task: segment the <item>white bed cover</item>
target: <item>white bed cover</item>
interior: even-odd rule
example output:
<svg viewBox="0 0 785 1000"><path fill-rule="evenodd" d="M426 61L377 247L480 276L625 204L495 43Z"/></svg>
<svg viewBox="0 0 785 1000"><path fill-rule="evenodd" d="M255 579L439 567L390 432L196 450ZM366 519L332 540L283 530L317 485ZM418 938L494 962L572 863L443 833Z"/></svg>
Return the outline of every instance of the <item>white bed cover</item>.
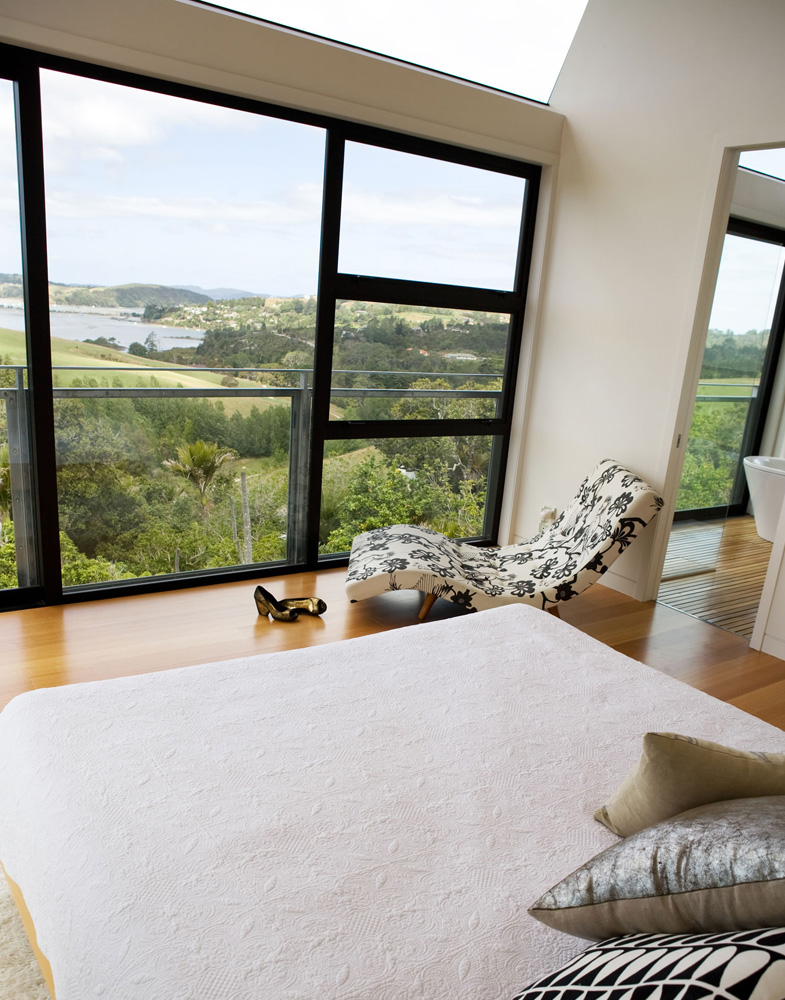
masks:
<svg viewBox="0 0 785 1000"><path fill-rule="evenodd" d="M23 890L61 1000L503 1000L586 946L534 921L525 910L546 888L617 839L591 817L638 756L645 730L679 731L741 747L783 751L783 732L637 663L536 609L514 606L310 649L32 692L16 697L0 715L0 859Z"/></svg>

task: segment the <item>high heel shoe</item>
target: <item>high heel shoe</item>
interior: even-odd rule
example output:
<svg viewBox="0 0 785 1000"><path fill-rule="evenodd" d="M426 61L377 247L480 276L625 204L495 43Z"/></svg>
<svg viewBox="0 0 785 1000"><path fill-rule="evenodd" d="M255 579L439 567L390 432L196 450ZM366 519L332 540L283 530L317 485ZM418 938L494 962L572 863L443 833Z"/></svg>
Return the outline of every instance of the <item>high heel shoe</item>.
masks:
<svg viewBox="0 0 785 1000"><path fill-rule="evenodd" d="M313 597L308 598L284 599L279 603L285 608L300 611L313 616L320 616L328 609L325 601L321 599Z"/></svg>
<svg viewBox="0 0 785 1000"><path fill-rule="evenodd" d="M274 620L291 621L298 619L298 610L285 607L283 603L276 600L270 593L260 586L257 586L254 592L254 598L259 615L267 617L271 615Z"/></svg>

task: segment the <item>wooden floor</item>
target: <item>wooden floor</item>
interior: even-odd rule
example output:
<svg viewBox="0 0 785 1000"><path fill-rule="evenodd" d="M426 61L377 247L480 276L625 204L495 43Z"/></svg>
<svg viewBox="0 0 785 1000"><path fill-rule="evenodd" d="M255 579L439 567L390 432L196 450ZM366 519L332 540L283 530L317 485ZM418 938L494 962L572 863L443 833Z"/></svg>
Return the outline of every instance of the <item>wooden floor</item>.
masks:
<svg viewBox="0 0 785 1000"><path fill-rule="evenodd" d="M344 594L345 569L267 579L264 585L278 597L321 596L329 605L323 618L300 617L295 623L278 623L258 616L253 600L254 583L239 583L0 614L0 707L18 693L35 688L125 675L307 646L400 627L428 627L415 624L420 595L403 590L351 605ZM562 607L562 619L618 650L785 729L785 662L766 654L750 652L746 640L655 602L640 604L599 584ZM428 621L447 618L466 613L445 601L436 601Z"/></svg>
<svg viewBox="0 0 785 1000"><path fill-rule="evenodd" d="M751 636L773 544L758 537L753 516L741 516L716 521L686 522L673 525L658 600L666 605L749 639Z"/></svg>

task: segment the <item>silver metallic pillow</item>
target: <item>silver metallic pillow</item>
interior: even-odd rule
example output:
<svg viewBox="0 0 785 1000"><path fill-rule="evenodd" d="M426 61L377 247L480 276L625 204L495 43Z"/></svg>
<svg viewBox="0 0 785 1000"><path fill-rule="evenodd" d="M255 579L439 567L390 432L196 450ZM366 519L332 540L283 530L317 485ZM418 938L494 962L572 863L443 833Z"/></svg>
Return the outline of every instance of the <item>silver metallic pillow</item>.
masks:
<svg viewBox="0 0 785 1000"><path fill-rule="evenodd" d="M693 933L728 931L785 925L785 796L768 796L717 802L688 811L631 836L599 854L544 894L528 911L537 919L565 933L596 940L634 933Z"/></svg>

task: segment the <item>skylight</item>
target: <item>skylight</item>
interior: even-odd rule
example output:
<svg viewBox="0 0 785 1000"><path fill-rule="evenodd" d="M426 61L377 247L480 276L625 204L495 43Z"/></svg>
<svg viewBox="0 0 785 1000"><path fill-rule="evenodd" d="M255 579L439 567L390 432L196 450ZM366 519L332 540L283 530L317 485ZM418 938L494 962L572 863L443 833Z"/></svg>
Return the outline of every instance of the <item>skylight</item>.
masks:
<svg viewBox="0 0 785 1000"><path fill-rule="evenodd" d="M363 0L274 0L230 0L203 4L251 16L300 31L527 98L547 104L588 0L488 0L480 5L474 0L397 0L396 4L373 4Z"/></svg>
<svg viewBox="0 0 785 1000"><path fill-rule="evenodd" d="M785 148L777 148L756 150L741 152L739 166L780 179L785 181Z"/></svg>

